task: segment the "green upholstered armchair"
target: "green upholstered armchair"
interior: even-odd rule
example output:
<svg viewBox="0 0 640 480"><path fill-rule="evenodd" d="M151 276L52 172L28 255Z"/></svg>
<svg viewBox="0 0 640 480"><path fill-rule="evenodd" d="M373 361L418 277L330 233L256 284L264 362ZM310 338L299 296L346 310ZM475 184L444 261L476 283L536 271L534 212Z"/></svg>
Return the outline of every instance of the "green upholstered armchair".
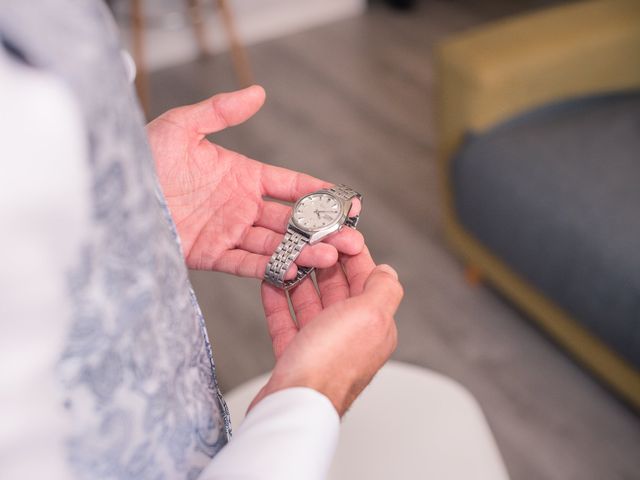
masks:
<svg viewBox="0 0 640 480"><path fill-rule="evenodd" d="M437 50L439 153L445 209L445 232L456 253L539 324L561 345L635 407L640 409L640 268L640 227L640 143L640 2L636 0L606 0L573 3L502 21L445 40Z"/></svg>

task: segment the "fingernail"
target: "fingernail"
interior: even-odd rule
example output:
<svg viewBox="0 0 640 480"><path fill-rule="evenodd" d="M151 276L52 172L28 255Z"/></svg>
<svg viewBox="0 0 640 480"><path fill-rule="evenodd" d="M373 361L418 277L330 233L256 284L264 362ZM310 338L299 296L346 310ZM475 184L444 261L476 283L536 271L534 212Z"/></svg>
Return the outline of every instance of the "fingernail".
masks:
<svg viewBox="0 0 640 480"><path fill-rule="evenodd" d="M382 264L377 267L377 268L393 276L396 280L398 279L398 275L395 269L394 269L390 266L386 264Z"/></svg>

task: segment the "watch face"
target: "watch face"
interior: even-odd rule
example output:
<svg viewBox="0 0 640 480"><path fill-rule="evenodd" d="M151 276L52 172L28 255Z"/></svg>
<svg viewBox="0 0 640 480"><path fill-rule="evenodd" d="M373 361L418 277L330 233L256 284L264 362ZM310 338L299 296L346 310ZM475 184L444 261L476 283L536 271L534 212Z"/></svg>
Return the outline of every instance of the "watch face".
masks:
<svg viewBox="0 0 640 480"><path fill-rule="evenodd" d="M306 230L315 231L323 229L335 224L341 218L341 203L333 196L326 193L315 193L302 198L295 206L293 213L293 220L297 225Z"/></svg>

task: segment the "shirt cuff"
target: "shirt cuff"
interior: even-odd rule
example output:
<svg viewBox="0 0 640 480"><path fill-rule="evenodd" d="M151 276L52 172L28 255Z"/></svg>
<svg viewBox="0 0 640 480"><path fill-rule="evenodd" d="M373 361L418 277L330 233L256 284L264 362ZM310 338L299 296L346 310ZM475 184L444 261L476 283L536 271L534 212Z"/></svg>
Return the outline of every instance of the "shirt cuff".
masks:
<svg viewBox="0 0 640 480"><path fill-rule="evenodd" d="M273 479L283 480L296 479L320 480L326 478L338 442L340 422L338 414L328 398L315 390L304 387L295 387L278 391L262 399L249 413L235 433L228 445L221 450L202 473L198 480L211 480L232 479L236 480Z"/></svg>

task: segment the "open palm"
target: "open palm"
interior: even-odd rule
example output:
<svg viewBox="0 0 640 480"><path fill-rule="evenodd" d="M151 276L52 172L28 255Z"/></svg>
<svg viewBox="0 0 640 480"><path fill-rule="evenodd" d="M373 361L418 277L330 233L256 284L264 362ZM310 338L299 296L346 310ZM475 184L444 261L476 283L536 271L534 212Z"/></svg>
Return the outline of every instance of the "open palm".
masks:
<svg viewBox="0 0 640 480"><path fill-rule="evenodd" d="M310 176L261 163L208 141L206 135L242 123L258 111L264 102L265 94L261 87L255 86L243 90L218 95L199 103L170 110L147 125L147 132L161 186L180 237L187 264L190 268L221 271L241 276L262 278L269 258L282 239L290 212L290 207L268 199L292 202L306 194L331 184ZM296 261L302 266L329 267L338 260L338 251L352 255L362 250L364 243L362 236L357 231L347 228L323 243L305 248ZM285 277L292 279L297 271L294 264Z"/></svg>

